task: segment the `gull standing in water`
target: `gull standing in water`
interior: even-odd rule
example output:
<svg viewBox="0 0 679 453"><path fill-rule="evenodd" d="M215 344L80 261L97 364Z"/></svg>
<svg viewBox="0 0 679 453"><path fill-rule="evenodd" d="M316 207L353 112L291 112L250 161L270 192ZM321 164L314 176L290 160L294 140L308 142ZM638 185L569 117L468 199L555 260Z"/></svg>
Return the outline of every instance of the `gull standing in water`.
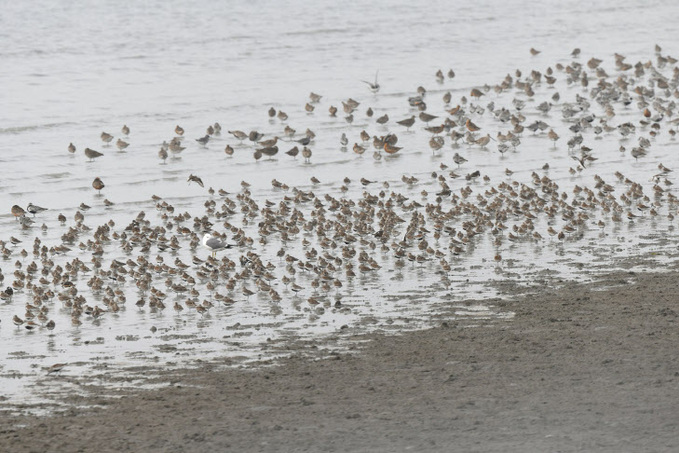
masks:
<svg viewBox="0 0 679 453"><path fill-rule="evenodd" d="M225 242L218 238L214 237L210 233L206 233L203 238L202 242L203 246L210 250L213 258L216 257L216 252L224 249L228 249L234 246Z"/></svg>

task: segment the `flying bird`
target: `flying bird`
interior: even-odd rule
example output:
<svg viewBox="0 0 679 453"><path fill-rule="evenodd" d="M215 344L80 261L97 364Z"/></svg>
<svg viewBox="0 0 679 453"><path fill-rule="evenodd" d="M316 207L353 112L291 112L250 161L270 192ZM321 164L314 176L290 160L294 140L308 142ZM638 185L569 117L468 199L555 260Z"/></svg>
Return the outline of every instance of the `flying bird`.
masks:
<svg viewBox="0 0 679 453"><path fill-rule="evenodd" d="M376 72L375 79L374 83L369 82L364 80L362 80L362 82L367 84L369 88L369 89L372 93L376 93L380 91L380 86L378 82L378 74L379 70L377 71Z"/></svg>

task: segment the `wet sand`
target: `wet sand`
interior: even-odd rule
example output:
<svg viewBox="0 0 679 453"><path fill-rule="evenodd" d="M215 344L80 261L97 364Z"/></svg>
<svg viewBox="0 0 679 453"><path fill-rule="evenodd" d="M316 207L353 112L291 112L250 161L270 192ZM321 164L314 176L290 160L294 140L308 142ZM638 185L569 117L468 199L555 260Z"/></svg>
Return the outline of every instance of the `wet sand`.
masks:
<svg viewBox="0 0 679 453"><path fill-rule="evenodd" d="M70 401L84 405L98 404L96 409L74 409L53 417L3 415L0 421L0 445L4 451L160 451L164 452L265 451L477 451L481 452L582 451L677 451L679 444L679 340L677 294L679 287L678 272L663 274L615 273L590 284L563 283L557 288L513 288L510 282L504 290L524 293L509 301L491 300L484 303L516 314L511 320L452 320L452 314L438 315L433 328L392 337L376 333L358 337L355 352L335 352L328 346L300 343L293 357L256 369L225 369L217 364L207 364L202 369L167 372L162 378L173 381L171 387L149 391L119 390L120 399L90 398Z"/></svg>

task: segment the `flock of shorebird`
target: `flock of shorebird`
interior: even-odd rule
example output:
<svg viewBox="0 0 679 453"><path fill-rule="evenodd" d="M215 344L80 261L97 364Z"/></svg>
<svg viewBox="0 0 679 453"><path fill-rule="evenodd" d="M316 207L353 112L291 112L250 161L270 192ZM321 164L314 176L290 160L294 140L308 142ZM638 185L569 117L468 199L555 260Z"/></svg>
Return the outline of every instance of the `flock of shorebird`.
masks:
<svg viewBox="0 0 679 453"><path fill-rule="evenodd" d="M17 254L11 283L0 295L3 301L21 307L13 322L26 330L56 328L50 314L56 302L68 310L74 327L124 309L128 297L134 297L137 309L163 310L168 303L178 313L188 309L206 315L215 304L232 304L255 297L277 304L285 299L316 313L341 305L341 295L356 279L367 278L386 266L406 273L411 266L426 266L448 283L454 266L480 241L490 239L496 248L495 261L502 263L501 249L506 242L575 241L588 231L641 217L663 215L673 220L679 203L672 191L671 169L658 162L651 189L626 177L620 168L609 181L594 173L598 158L591 139L621 140L620 152L628 150L633 159L650 158L653 145L662 135L674 139L677 121L673 116L679 94L679 70L674 59L656 48L655 61L628 63L623 55L614 55L614 74L610 76L596 57L581 64L579 49L573 50L571 63L506 76L496 84L475 87L455 102L450 91L443 95L445 110L433 113L426 105L431 94L423 87L405 101L410 111L395 127L427 134L432 152L442 153L446 147L455 149L449 164L441 163L424 177L402 176L404 191L393 190L389 182L345 177L333 192L315 194L316 178L295 188L273 179L271 201L255 199L245 181L237 194L206 188L202 214L178 213L169 201L154 196L157 219L142 212L119 229L112 220L94 228L86 226L82 205L72 226L60 215L63 232L60 244L46 245L36 236L31 248L14 237L0 243L5 269ZM575 164L569 172L583 180L567 193L547 174L548 165L533 172L529 181L517 182L507 168L505 180L495 183L479 171L460 172L469 151L494 145L501 154L516 152L526 134L545 137L545 143L562 141ZM267 114L285 128L269 139L259 132L227 131L238 141L252 143L254 159L276 156L282 136L296 143L286 154L311 159L315 133L309 129L298 139L285 112L271 108ZM379 136L347 126L338 143L360 155L373 144L375 159L401 151L396 131ZM185 150L184 129L177 125L173 139L163 143L157 154L162 161ZM45 209L30 203L26 209L16 205L10 211L28 229L34 216L44 215ZM345 121L350 125L361 104L350 98L340 102ZM205 147L222 129L216 122L195 142ZM321 96L312 92L304 111L313 113L321 102ZM438 83L456 77L453 70L436 72ZM83 154L92 161L104 154L86 147ZM382 89L375 75L375 82L365 82L375 95ZM205 187L202 178L190 173L187 181ZM108 147L116 137L103 131L101 138ZM91 185L99 192L106 187L98 176ZM341 109L329 104L328 115L336 118ZM120 151L130 146L127 139L114 142ZM386 114L375 119L376 124L387 125L390 119ZM360 184L359 196L349 197L350 187ZM555 87L563 87L572 99L564 100ZM196 250L201 243L210 253L204 258ZM128 138L131 129L124 125L122 135ZM234 147L226 145L225 154L233 155ZM532 99L541 96L549 98L539 104ZM0 270L0 285L5 279L5 270ZM371 118L374 112L369 107L364 113ZM429 190L416 188L425 181ZM230 250L217 259L217 251ZM615 119L624 110L624 121ZM68 152L77 152L72 143Z"/></svg>

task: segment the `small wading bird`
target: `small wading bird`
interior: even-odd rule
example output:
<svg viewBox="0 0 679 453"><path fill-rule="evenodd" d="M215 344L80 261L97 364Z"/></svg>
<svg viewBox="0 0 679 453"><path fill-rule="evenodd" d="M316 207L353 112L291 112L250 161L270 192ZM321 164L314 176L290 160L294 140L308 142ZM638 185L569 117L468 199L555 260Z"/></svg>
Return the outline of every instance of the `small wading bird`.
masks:
<svg viewBox="0 0 679 453"><path fill-rule="evenodd" d="M97 151L89 148L90 147L86 147L84 151L86 157L90 159L90 161L92 161L96 158L103 156L103 153Z"/></svg>
<svg viewBox="0 0 679 453"><path fill-rule="evenodd" d="M17 205L13 205L11 209L11 213L17 218L21 217L26 214L25 213L24 209Z"/></svg>
<svg viewBox="0 0 679 453"><path fill-rule="evenodd" d="M377 71L376 72L375 79L374 83L369 82L364 80L362 80L362 82L367 84L369 88L369 89L372 93L376 93L380 91L380 86L378 82L378 74L379 70Z"/></svg>
<svg viewBox="0 0 679 453"><path fill-rule="evenodd" d="M31 204L30 202L26 209L27 211L35 216L35 214L37 214L46 210L48 209L39 206Z"/></svg>
<svg viewBox="0 0 679 453"><path fill-rule="evenodd" d="M105 185L102 180L98 177L96 177L92 183L92 187L100 193L101 191L105 186Z"/></svg>
<svg viewBox="0 0 679 453"><path fill-rule="evenodd" d="M62 371L67 365L68 364L62 363L57 363L47 368L47 374L57 373Z"/></svg>
<svg viewBox="0 0 679 453"><path fill-rule="evenodd" d="M201 178L192 174L189 175L188 180L189 183L194 182L195 182L201 187L205 187Z"/></svg>
<svg viewBox="0 0 679 453"><path fill-rule="evenodd" d="M102 132L101 134L101 138L104 143L109 144L113 140L114 136L106 132Z"/></svg>
<svg viewBox="0 0 679 453"><path fill-rule="evenodd" d="M216 252L224 249L228 249L234 246L225 242L218 238L214 237L210 233L206 233L203 238L202 242L203 246L210 250L213 258L216 257Z"/></svg>

